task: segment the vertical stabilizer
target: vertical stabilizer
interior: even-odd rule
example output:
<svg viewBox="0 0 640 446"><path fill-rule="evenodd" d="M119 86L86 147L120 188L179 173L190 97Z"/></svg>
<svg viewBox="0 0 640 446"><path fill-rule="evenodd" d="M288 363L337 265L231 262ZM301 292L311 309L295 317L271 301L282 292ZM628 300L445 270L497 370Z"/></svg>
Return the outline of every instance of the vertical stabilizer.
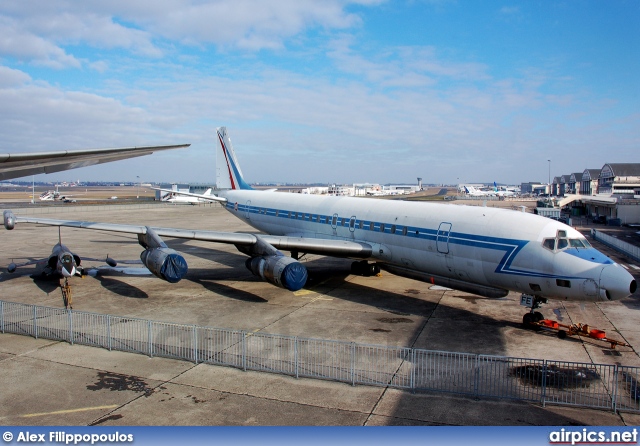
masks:
<svg viewBox="0 0 640 446"><path fill-rule="evenodd" d="M219 144L216 157L216 185L218 189L244 189L251 190L252 188L245 182L238 162L237 161L234 150L227 132L226 127L219 127L217 130L217 136Z"/></svg>

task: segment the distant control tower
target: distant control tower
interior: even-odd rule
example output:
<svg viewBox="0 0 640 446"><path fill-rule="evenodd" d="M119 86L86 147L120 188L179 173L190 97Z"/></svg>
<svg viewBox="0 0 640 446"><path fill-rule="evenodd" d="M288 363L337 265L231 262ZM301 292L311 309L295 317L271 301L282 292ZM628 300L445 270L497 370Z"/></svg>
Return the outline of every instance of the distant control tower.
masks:
<svg viewBox="0 0 640 446"><path fill-rule="evenodd" d="M418 186L419 190L423 190L422 185L422 178L419 177L417 178L418 182Z"/></svg>

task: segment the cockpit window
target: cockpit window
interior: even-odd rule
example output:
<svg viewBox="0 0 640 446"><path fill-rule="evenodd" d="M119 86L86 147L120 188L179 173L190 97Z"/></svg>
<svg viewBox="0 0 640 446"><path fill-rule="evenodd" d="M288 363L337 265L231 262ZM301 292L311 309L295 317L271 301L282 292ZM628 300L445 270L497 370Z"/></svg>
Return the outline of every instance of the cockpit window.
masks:
<svg viewBox="0 0 640 446"><path fill-rule="evenodd" d="M548 249L552 251L556 250L555 249L555 239L545 239L543 243L543 246Z"/></svg>
<svg viewBox="0 0 640 446"><path fill-rule="evenodd" d="M584 248L586 247L581 239L571 239L569 240L570 244L570 247L575 248Z"/></svg>
<svg viewBox="0 0 640 446"><path fill-rule="evenodd" d="M557 237L560 238L567 237L566 232L565 230L558 230L557 233Z"/></svg>
<svg viewBox="0 0 640 446"><path fill-rule="evenodd" d="M572 238L560 237L566 233L566 231L558 231L558 236L554 239L544 239L542 244L545 248L555 252L561 251L570 248L585 249L592 247L586 239Z"/></svg>

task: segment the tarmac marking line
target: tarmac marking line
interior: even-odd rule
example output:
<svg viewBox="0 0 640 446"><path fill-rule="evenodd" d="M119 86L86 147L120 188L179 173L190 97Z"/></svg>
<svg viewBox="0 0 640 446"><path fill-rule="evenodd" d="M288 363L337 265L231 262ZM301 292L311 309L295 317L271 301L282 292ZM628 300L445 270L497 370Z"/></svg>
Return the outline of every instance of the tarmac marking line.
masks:
<svg viewBox="0 0 640 446"><path fill-rule="evenodd" d="M330 301L334 299L332 298L326 298L319 296L317 296L313 298L307 297L302 297L305 299L312 299L308 302L311 303L312 303L316 301L322 300L326 301Z"/></svg>
<svg viewBox="0 0 640 446"><path fill-rule="evenodd" d="M38 417L38 416L55 415L73 413L88 411L97 410L110 409L114 409L121 406L119 405L108 405L104 406L98 406L81 408L56 411L49 412L43 413L34 413L21 415L19 416L23 418Z"/></svg>
<svg viewBox="0 0 640 446"><path fill-rule="evenodd" d="M314 293L316 293L316 291L311 290L303 288L298 291L294 292L293 294L298 297L303 296ZM331 278L328 278L318 283L313 285L314 288L316 288L331 280Z"/></svg>

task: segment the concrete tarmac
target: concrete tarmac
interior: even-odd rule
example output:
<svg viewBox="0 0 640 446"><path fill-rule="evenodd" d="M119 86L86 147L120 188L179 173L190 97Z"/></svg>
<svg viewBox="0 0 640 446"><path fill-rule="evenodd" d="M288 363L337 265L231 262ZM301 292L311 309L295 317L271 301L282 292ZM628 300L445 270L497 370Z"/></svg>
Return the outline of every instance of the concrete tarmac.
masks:
<svg viewBox="0 0 640 446"><path fill-rule="evenodd" d="M632 344L632 348L617 348L615 357L602 341L572 339L560 340L552 334L525 330L520 326L525 309L519 305L519 295L512 293L502 299L490 300L383 273L382 277L361 277L350 275L350 261L309 255L303 258L312 278L305 289L292 293L256 279L244 266L245 257L234 246L167 239L167 245L183 253L190 266L186 279L171 285L148 274L136 275L112 272L73 281L73 308L78 310L188 324L364 343L518 357L640 366L640 339L638 295L613 303L568 303L552 301L542 309L546 317L571 323L584 322L607 332L609 336ZM443 424L456 425L638 425L640 415L497 400L468 398L436 393L414 393L389 388L361 386L253 372L106 350L3 333L0 337L0 421L9 425L423 425ZM85 207L69 207L50 217L57 218L227 231L249 231L253 230L218 206L167 206L140 209L133 206L105 207L98 211ZM133 235L61 228L62 242L80 256L103 258L107 255L120 260L138 259L141 248ZM21 224L13 232L3 231L0 265L46 257L58 239L58 228ZM35 267L27 267L11 275L3 272L0 277L3 300L58 307L63 307L60 291L54 284L30 278ZM600 245L596 246L627 267L640 280L633 263ZM104 264L86 261L86 267Z"/></svg>

